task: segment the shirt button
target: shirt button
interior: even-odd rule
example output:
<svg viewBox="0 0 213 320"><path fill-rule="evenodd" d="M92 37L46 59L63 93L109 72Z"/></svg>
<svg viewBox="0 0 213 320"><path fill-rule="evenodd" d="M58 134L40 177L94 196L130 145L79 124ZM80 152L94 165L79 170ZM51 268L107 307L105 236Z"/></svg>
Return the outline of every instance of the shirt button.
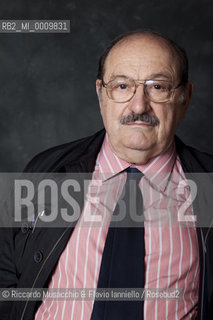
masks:
<svg viewBox="0 0 213 320"><path fill-rule="evenodd" d="M43 257L43 255L41 251L36 251L34 254L34 260L36 263L40 263L42 261Z"/></svg>
<svg viewBox="0 0 213 320"><path fill-rule="evenodd" d="M27 223L26 222L21 225L21 230L23 234L27 233L27 232L29 229L29 227Z"/></svg>

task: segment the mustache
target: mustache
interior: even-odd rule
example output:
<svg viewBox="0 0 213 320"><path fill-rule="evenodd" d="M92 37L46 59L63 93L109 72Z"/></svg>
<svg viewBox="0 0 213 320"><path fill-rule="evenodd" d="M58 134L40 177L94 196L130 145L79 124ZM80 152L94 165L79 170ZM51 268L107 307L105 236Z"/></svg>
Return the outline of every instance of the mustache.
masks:
<svg viewBox="0 0 213 320"><path fill-rule="evenodd" d="M159 121L157 117L149 115L147 112L145 112L141 114L137 114L133 112L130 115L121 117L120 122L120 123L124 125L130 123L134 123L136 121L142 121L147 123L153 126L157 126L159 123Z"/></svg>

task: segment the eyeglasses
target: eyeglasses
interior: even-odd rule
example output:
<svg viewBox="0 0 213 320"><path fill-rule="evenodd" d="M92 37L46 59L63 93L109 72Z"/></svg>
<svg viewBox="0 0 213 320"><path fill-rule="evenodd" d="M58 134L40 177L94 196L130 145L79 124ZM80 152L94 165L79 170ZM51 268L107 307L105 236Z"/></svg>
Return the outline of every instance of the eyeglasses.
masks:
<svg viewBox="0 0 213 320"><path fill-rule="evenodd" d="M144 93L147 98L151 101L160 103L167 102L172 99L175 91L175 89L179 88L182 84L181 82L176 86L172 86L171 82L164 80L143 80L145 81L131 79L131 78L120 77L116 77L116 78L112 80L107 83L102 82L102 87L106 88L107 96L111 99L117 102L126 102L130 101L136 92L138 86L143 85L144 89Z"/></svg>

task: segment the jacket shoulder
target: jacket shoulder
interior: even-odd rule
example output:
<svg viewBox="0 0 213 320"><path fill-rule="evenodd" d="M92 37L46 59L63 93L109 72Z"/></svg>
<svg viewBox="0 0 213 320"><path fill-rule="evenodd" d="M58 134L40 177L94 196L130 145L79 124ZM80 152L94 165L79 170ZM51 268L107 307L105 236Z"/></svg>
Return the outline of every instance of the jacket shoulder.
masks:
<svg viewBox="0 0 213 320"><path fill-rule="evenodd" d="M99 150L103 140L105 134L105 130L101 130L91 136L79 139L72 142L67 143L50 148L36 155L27 165L24 170L25 173L32 172L30 173L37 172L59 172L63 171L63 167L67 162L70 165L77 161L81 160L90 153L96 154Z"/></svg>
<svg viewBox="0 0 213 320"><path fill-rule="evenodd" d="M185 145L176 135L175 140L177 152L185 169L185 171L192 172L213 172L213 155L210 154L205 152L202 152L193 147L186 145Z"/></svg>

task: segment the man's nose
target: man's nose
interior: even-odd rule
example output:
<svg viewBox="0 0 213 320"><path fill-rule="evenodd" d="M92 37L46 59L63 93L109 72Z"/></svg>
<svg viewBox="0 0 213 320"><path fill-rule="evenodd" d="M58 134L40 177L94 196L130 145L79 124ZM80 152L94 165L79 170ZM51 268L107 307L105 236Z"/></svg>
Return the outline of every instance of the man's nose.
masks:
<svg viewBox="0 0 213 320"><path fill-rule="evenodd" d="M144 85L142 84L137 87L135 94L131 100L129 101L128 108L130 110L137 114L140 114L144 112L148 111L149 107L149 102L144 92Z"/></svg>

